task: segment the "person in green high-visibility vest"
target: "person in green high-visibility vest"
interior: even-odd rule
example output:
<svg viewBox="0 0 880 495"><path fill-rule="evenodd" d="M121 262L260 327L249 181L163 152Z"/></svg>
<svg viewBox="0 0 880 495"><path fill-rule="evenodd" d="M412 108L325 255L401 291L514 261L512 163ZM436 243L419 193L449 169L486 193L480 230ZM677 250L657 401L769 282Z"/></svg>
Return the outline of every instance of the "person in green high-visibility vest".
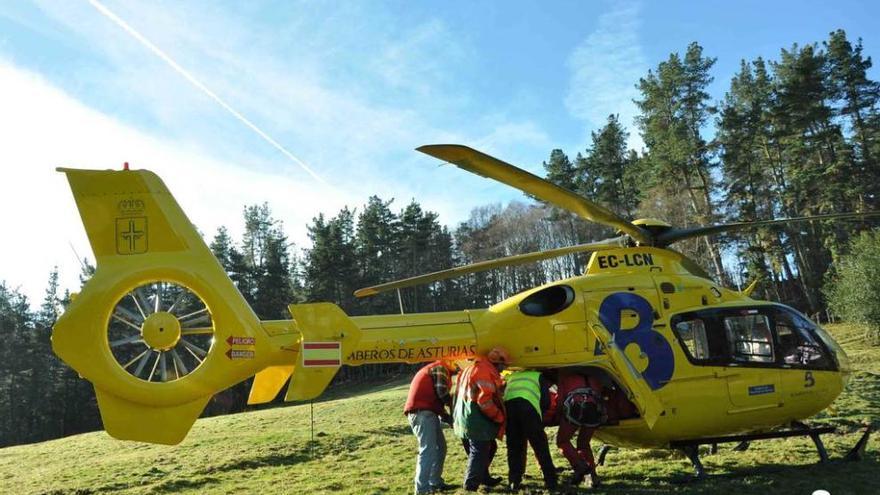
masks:
<svg viewBox="0 0 880 495"><path fill-rule="evenodd" d="M531 445L541 468L545 485L549 489L555 489L558 483L556 471L552 460L546 435L544 431L543 413L550 408L550 382L540 371L524 370L511 372L506 378L506 385L504 395L504 402L507 413L507 441L509 474L508 475L509 489L515 492L520 489L527 459L527 443Z"/></svg>

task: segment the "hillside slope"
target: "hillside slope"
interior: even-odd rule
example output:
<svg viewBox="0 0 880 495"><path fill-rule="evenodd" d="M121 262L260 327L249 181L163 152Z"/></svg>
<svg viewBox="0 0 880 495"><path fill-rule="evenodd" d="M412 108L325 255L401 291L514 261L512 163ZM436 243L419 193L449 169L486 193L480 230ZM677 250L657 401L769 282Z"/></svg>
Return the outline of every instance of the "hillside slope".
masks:
<svg viewBox="0 0 880 495"><path fill-rule="evenodd" d="M101 431L48 442L0 450L0 493L32 494L163 493L250 493L271 494L294 493L410 493L416 445L401 411L408 384L398 382L359 391L357 395L328 399L314 404L315 442L310 443L310 405L306 404L199 420L183 444L173 447L115 441ZM675 484L675 478L692 472L688 461L674 452L640 450L612 451L600 472L606 484L597 490L581 490L586 493L758 493L769 489L775 493L808 494L819 488L835 493L880 493L878 434L870 441L868 458L858 463L835 462L818 468L816 452L808 438L757 442L747 452L735 453L725 444L717 455L704 455L704 462L712 477L698 484ZM858 371L833 408L816 418L815 422L835 424L845 434L824 436L831 457L840 459L857 440L856 428L867 420L880 427L880 349L861 345L857 329L840 325L831 329L847 350ZM459 484L466 459L449 430L450 449L446 470L447 482ZM526 482L530 491L541 493L538 468L531 461ZM501 448L493 466L494 474L506 474L505 448Z"/></svg>

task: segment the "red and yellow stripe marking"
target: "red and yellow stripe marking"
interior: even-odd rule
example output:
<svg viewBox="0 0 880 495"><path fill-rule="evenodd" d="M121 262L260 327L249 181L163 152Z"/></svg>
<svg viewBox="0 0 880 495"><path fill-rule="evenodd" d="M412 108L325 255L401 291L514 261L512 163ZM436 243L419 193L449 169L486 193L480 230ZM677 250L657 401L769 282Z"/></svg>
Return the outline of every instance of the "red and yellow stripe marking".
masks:
<svg viewBox="0 0 880 495"><path fill-rule="evenodd" d="M304 342L302 345L303 367L309 367L340 366L342 362L341 342Z"/></svg>

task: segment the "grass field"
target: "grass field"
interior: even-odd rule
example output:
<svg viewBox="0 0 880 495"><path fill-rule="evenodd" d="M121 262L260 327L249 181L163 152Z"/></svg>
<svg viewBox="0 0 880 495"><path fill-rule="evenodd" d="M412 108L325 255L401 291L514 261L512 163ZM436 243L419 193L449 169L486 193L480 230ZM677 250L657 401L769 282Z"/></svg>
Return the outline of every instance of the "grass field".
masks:
<svg viewBox="0 0 880 495"><path fill-rule="evenodd" d="M102 431L31 445L0 449L0 494L180 493L346 493L353 494L406 493L410 491L416 443L401 412L408 384L399 381L361 389L356 395L329 397L314 404L314 442L310 442L310 404L276 408L200 420L182 444L172 447L114 441ZM635 450L612 451L600 473L605 484L596 490L580 489L585 493L705 493L714 494L757 493L810 494L821 488L835 494L880 493L880 433L869 442L867 459L856 463L834 462L819 467L811 440L802 438L756 442L747 452L734 452L725 444L717 454L702 456L711 478L698 483L678 484L674 480L692 472L689 462L675 452ZM831 408L811 421L837 426L841 434L824 436L831 459L840 459L857 440L856 428L869 421L880 427L880 349L862 345L857 329L841 325L830 328L852 359L857 370L846 391ZM450 449L446 467L446 481L459 485L466 458L449 430ZM530 462L526 480L526 493L543 493L535 462ZM493 474L506 475L505 449L501 447L493 467Z"/></svg>

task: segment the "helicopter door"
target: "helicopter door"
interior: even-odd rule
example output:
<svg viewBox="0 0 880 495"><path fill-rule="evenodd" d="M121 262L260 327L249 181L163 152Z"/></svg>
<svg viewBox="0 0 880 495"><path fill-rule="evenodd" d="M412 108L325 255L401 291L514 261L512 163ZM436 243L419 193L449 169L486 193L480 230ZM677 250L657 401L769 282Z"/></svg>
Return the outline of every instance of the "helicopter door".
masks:
<svg viewBox="0 0 880 495"><path fill-rule="evenodd" d="M732 406L731 413L744 412L760 409L776 407L781 403L780 380L776 362L776 350L768 316L758 309L740 309L723 311L719 322L729 348L730 361L722 374L727 377L728 391Z"/></svg>
<svg viewBox="0 0 880 495"><path fill-rule="evenodd" d="M641 416L651 429L665 410L655 391L662 386L671 378L674 363L671 348L665 338L652 330L654 310L648 299L638 293L625 291L586 292L586 307L591 328L599 341L603 352L607 354L617 376L629 392L629 398L638 408ZM663 350L668 349L668 355Z"/></svg>

